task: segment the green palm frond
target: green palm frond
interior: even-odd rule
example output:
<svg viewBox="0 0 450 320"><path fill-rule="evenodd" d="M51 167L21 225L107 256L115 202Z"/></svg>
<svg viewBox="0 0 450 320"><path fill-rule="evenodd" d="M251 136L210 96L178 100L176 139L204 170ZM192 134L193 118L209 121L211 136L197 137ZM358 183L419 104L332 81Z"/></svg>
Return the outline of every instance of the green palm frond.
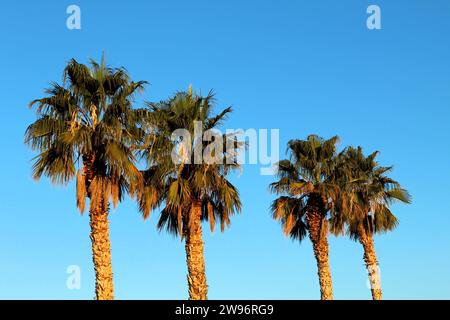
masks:
<svg viewBox="0 0 450 320"><path fill-rule="evenodd" d="M25 134L25 143L39 152L33 166L33 176L37 179L44 175L50 178L53 183L67 183L76 175L76 167L87 167L94 177L85 177L86 196L93 198L89 183L96 183L96 191L102 190L107 193L100 196L106 200L111 199L114 205L123 198L124 192L133 192L142 181L139 170L135 166L136 161L134 153L142 142L142 134L141 123L139 119L140 111L133 108L135 94L141 92L146 81L132 82L127 72L122 68L113 69L107 66L103 56L101 64L91 60L91 67L78 63L75 59L71 59L64 70L63 84L52 83L50 88L45 91L48 96L31 102L29 106L36 109L37 120L27 127ZM76 202L83 206L79 195ZM83 163L88 159L94 159L89 163ZM85 176L80 170L78 175Z"/></svg>
<svg viewBox="0 0 450 320"><path fill-rule="evenodd" d="M336 211L331 220L331 229L334 234L342 234L346 228L347 234L354 240L358 240L358 230L361 225L368 233L380 233L389 231L393 229L398 225L398 221L391 211L390 206L396 202L411 203L411 195L397 182L386 175L392 171L392 167L381 167L375 159L379 153L378 151L366 156L365 156L361 147L348 147L338 155L338 170L335 171L335 178L339 183L341 187L340 201Z"/></svg>
<svg viewBox="0 0 450 320"><path fill-rule="evenodd" d="M340 139L336 136L326 140L316 135L309 135L306 140L289 140L288 145L289 159L281 160L278 164L278 180L270 184L269 190L279 196L273 203L271 209L273 218L281 222L285 234L290 236L294 239L301 241L306 236L307 225L304 214L311 208L312 203L319 201L322 212L322 225L326 234L327 224L326 220L329 215L334 215L336 205L340 200L341 189L334 176L337 165L336 145Z"/></svg>
<svg viewBox="0 0 450 320"><path fill-rule="evenodd" d="M226 178L231 171L240 169L240 165L236 161L223 162L219 164L195 163L194 152L189 155L186 150L182 150L189 161L174 163L171 158L172 150L179 150L183 141L171 139L172 132L178 129L186 129L194 138L194 120L201 123L203 132L217 128L233 109L227 108L216 115L212 114L215 100L212 91L205 98L189 90L185 92L178 92L166 101L157 102L148 102L144 121L145 133L144 143L145 147L139 151L140 156L146 160L148 165L153 171L154 178L145 180L141 198L148 198L157 188L160 193L157 198L163 200L139 207L143 213L164 204L158 224L159 229L165 229L172 233L183 237L184 224L190 219L190 205L195 202L202 202L202 221L209 221L211 232L216 224L220 224L222 231L230 224L230 216L242 209L238 191ZM227 151L224 147L217 156L221 159L234 159L243 143L234 140ZM206 143L201 141L191 141L192 151L196 146L205 149ZM232 136L221 135L224 146Z"/></svg>

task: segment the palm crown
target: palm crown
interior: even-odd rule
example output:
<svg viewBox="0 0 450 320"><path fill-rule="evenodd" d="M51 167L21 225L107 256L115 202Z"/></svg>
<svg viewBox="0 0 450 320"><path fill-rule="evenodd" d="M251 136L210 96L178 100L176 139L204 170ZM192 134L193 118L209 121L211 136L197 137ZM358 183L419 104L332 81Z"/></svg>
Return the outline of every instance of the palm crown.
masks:
<svg viewBox="0 0 450 320"><path fill-rule="evenodd" d="M90 68L72 59L64 70L64 85L53 83L51 88L45 91L50 96L32 101L30 106L36 106L38 119L26 129L25 140L34 149L40 152L36 158L33 168L33 175L37 180L43 175L47 176L55 183L66 183L75 176L77 164L79 169L77 183L78 199L77 203L80 211L84 211L84 200L86 195L96 200L95 194L101 193L104 201L111 197L115 205L122 197L123 192L139 180L139 173L134 164L133 147L141 138L138 113L132 106L134 94L142 89L145 82L132 82L124 68L113 69L106 66L103 58L100 65L92 60ZM85 166L84 179L80 159Z"/></svg>
<svg viewBox="0 0 450 320"><path fill-rule="evenodd" d="M341 192L339 196L339 204L337 214L331 219L332 232L336 234L342 233L347 225L347 231L350 237L354 239L358 239L358 227L363 226L367 233L380 233L392 230L398 225L398 220L389 208L395 202L411 203L411 198L408 192L402 188L399 182L387 176L391 171L393 167L384 167L379 165L376 159L378 152L374 152L366 157L361 147L356 148L352 147L347 147L339 156L339 162L337 178L341 186Z"/></svg>
<svg viewBox="0 0 450 320"><path fill-rule="evenodd" d="M186 92L180 92L170 99L162 102L148 104L150 112L148 120L150 131L147 135L148 148L142 153L149 164L149 168L143 172L145 179L145 188L139 201L140 208L146 218L149 214L151 209L166 201L158 223L158 228L164 228L173 233L183 237L183 225L188 224L190 219L190 208L195 202L202 206L201 220L209 221L212 232L216 223L220 221L221 231L230 223L230 216L242 209L238 191L227 178L229 171L240 168L236 161L226 161L237 154L242 143L232 140L233 136L224 134L222 138L223 144L231 143L233 147L228 149L224 146L223 151L214 151L224 160L220 163L209 164L204 162L195 164L194 153L184 149L182 139L171 139L171 133L180 128L185 129L194 137L194 121L200 123L202 132L216 129L225 118L233 109L227 108L217 115L213 116L214 96L211 92L205 97L194 94L191 88ZM191 150L199 147L202 153L207 144L200 135L197 140L193 138L190 144ZM180 162L174 163L171 156L173 150L177 150Z"/></svg>
<svg viewBox="0 0 450 320"><path fill-rule="evenodd" d="M334 180L336 145L339 139L336 135L329 140L325 140L315 135L311 135L305 140L292 140L288 142L288 147L291 156L290 160L283 160L279 162L278 181L271 184L270 188L273 192L282 196L275 200L272 205L272 211L275 219L281 221L285 234L302 241L306 234L307 225L304 220L307 208L313 206L317 208L322 216L321 232L327 232L326 227L326 213L334 210L334 199L336 199L338 192L338 186Z"/></svg>

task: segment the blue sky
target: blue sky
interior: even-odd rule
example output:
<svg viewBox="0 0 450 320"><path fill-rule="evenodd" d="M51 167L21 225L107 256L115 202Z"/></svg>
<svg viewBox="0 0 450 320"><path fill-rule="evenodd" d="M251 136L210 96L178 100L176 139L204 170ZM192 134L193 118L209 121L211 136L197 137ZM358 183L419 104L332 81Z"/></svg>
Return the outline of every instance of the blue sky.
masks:
<svg viewBox="0 0 450 320"><path fill-rule="evenodd" d="M385 299L450 299L450 208L448 193L450 147L450 2L446 0L418 1L347 0L343 1L236 1L51 1L42 1L5 1L0 12L1 70L0 80L3 121L0 131L2 156L0 160L0 298L49 299L90 299L94 297L94 280L87 214L80 217L75 206L74 183L64 187L52 186L46 179L36 182L31 179L31 159L34 155L23 143L23 132L35 115L26 107L30 101L41 96L50 81L60 81L65 64L72 56L83 63L106 52L109 65L126 67L135 80L147 80L151 83L143 97L148 100L160 100L190 84L205 93L212 88L216 91L219 107L234 105L235 111L225 126L232 128L279 128L281 153L290 138L303 138L312 133L327 137L337 134L343 139L340 146L361 145L368 153L379 149L382 164L395 166L393 174L413 195L413 205L393 207L401 223L396 232L375 238ZM266 189L273 178L259 175L259 167L247 165L241 177L232 177L241 192L243 213L233 218L231 229L211 235L205 227L205 255L210 299L316 299L320 298L315 262L309 241L299 244L284 237L278 224L271 219L267 209L274 197ZM116 297L123 299L186 299L187 293L184 247L180 240L156 231L157 211L144 223L133 202L128 199L111 213L111 238ZM335 299L369 299L361 246L347 239L330 237L330 255ZM367 30L366 9L369 4L379 4L382 14L382 30ZM79 4L82 14L82 30L68 30L66 9L69 4ZM81 271L81 290L67 290L66 267L79 264Z"/></svg>

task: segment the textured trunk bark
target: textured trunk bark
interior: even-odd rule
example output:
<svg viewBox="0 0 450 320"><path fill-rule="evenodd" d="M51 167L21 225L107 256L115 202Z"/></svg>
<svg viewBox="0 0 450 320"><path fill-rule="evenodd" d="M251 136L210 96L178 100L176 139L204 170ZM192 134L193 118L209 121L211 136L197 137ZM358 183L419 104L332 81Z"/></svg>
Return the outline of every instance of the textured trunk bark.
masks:
<svg viewBox="0 0 450 320"><path fill-rule="evenodd" d="M95 289L96 300L110 300L114 299L113 286L113 276L111 258L111 250L109 234L109 230L108 213L109 209L107 204L102 201L95 201L98 205L95 207L91 207L89 211L90 221L90 237L92 245L92 252L96 280ZM91 155L85 155L83 158L86 188L88 189L95 175L94 168L94 157ZM90 192L88 192L88 196L92 201Z"/></svg>
<svg viewBox="0 0 450 320"><path fill-rule="evenodd" d="M306 217L309 232L309 236L313 246L314 253L317 263L321 295L321 300L333 300L332 285L332 281L329 263L329 259L327 235L327 223L322 214L323 210L322 200L320 196L312 196L309 202Z"/></svg>
<svg viewBox="0 0 450 320"><path fill-rule="evenodd" d="M368 276L371 287L371 291L373 300L382 300L382 294L378 262L375 250L373 238L371 234L366 232L363 226L358 227L358 236L359 240L362 245L364 250L364 254L363 258L365 262L368 273Z"/></svg>
<svg viewBox="0 0 450 320"><path fill-rule="evenodd" d="M185 246L188 272L187 281L188 279L189 293L189 300L207 300L207 294L208 288L206 279L204 255L204 245L202 237L201 217L202 213L201 202L194 202L191 207L189 221L185 225Z"/></svg>
<svg viewBox="0 0 450 320"><path fill-rule="evenodd" d="M103 201L101 201L98 207L90 210L90 222L91 232L90 236L92 245L93 260L96 278L95 292L97 300L110 300L114 299L113 286L113 276L111 258L111 251L109 233L108 212L108 208L104 208Z"/></svg>

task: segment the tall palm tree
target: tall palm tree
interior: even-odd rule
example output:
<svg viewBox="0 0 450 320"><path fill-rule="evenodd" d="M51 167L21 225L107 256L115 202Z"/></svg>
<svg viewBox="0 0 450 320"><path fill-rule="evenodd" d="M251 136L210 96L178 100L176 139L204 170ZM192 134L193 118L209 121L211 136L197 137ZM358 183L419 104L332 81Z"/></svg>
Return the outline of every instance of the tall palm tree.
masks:
<svg viewBox="0 0 450 320"><path fill-rule="evenodd" d="M149 104L150 111L147 138L148 145L143 154L150 166L144 173L144 188L139 197L139 205L145 219L152 209L164 203L157 226L185 239L185 245L188 275L189 299L194 300L206 300L208 289L205 270L204 251L204 244L202 236L202 221L209 221L211 232L213 232L216 222L220 221L221 231L230 224L230 216L242 209L238 191L227 178L230 170L239 169L239 164L233 160L242 144L235 141L231 135L221 135L223 144L233 146L228 149L220 148L210 153L213 157L217 156L221 159L220 163L209 163L195 160L196 149L205 155L207 142L203 141L203 134L195 137L196 125L203 132L217 128L232 110L227 108L217 115L211 116L215 98L211 92L205 98L192 93L192 87L186 92L180 92L167 101ZM190 136L186 141L181 137L170 137L176 129L186 129ZM172 150L176 150L176 158L173 158Z"/></svg>
<svg viewBox="0 0 450 320"><path fill-rule="evenodd" d="M288 150L290 154L290 159L279 161L278 180L270 185L271 191L281 196L274 201L271 207L274 219L281 221L285 234L300 241L308 234L313 246L314 253L317 263L321 295L321 299L326 300L333 299L331 274L329 264L328 242L327 238L328 228L327 220L330 212L333 212L335 201L339 192L339 186L335 183L334 178L336 146L339 139L336 135L327 141L315 135L309 135L306 140L292 140L288 142Z"/></svg>
<svg viewBox="0 0 450 320"><path fill-rule="evenodd" d="M115 207L126 191L132 191L141 179L139 171L134 164L133 147L142 137L139 125L139 113L132 108L134 94L143 89L145 82L132 82L124 68L113 69L106 66L105 59L99 64L92 60L89 67L72 59L64 69L64 84L53 83L51 88L46 90L48 96L31 102L30 107L36 106L37 120L28 127L25 134L25 142L39 152L33 164L33 175L35 179L40 179L42 175L49 177L53 183L66 184L76 176L76 204L82 214L85 209L85 198L90 198L89 210L93 260L96 278L95 291L97 300L113 299L113 275L112 271L108 216L110 199Z"/></svg>
<svg viewBox="0 0 450 320"><path fill-rule="evenodd" d="M372 299L377 300L382 300L382 294L377 256L375 251L373 233L381 233L393 230L398 224L398 220L389 208L393 202L411 203L411 198L408 192L396 181L386 176L393 168L380 166L376 160L377 151L366 157L361 147L356 148L348 147L339 155L338 178L341 184L341 191L339 203L335 214L331 220L331 229L334 234L341 234L346 231L350 238L361 243L364 250L363 258L368 272L368 276L371 287Z"/></svg>

